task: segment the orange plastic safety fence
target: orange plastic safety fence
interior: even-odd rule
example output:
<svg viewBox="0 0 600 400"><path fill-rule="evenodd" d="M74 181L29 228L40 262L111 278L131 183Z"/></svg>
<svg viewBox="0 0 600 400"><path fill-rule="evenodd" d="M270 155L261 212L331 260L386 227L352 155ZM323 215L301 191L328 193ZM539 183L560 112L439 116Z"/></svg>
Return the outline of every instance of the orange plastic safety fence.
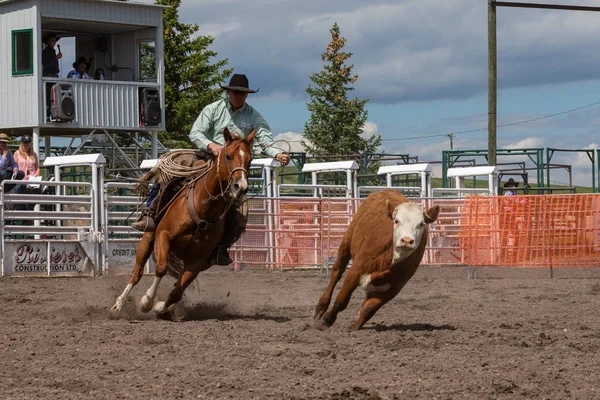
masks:
<svg viewBox="0 0 600 400"><path fill-rule="evenodd" d="M460 234L460 247L464 255L463 260L465 264L476 266L491 265L502 266L545 267L600 267L600 195L547 195L540 196L471 197L466 199L460 217L465 223Z"/></svg>
<svg viewBox="0 0 600 400"><path fill-rule="evenodd" d="M422 204L424 209L436 203L441 209L438 221L430 226L428 245L423 261L427 265L463 264L477 266L574 267L600 267L600 195L540 195L495 197L473 196L461 199L412 200ZM357 199L279 198L255 198L250 201L250 213L246 232L233 248L232 255L239 265L284 269L291 268L316 268L334 260L340 242L361 201Z"/></svg>

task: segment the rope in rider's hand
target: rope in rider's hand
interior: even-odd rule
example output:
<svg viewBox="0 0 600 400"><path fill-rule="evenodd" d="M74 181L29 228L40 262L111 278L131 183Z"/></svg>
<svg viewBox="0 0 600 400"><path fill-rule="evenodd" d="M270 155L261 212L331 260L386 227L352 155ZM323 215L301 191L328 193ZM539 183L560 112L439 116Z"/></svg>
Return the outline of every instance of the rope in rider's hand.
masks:
<svg viewBox="0 0 600 400"><path fill-rule="evenodd" d="M283 139L278 139L280 140L274 141L271 145L264 146L263 151L267 148L273 148L279 150L283 153L287 154L291 153L291 145L288 141ZM280 164L279 170L277 172L271 179L271 181L265 184L264 189L266 189L273 184L277 177L283 172L284 166ZM282 142L287 144L288 150L287 152L280 147L276 146L277 142ZM259 193L257 193L252 196L248 196L248 200L257 197ZM266 157L276 159L275 157L268 156Z"/></svg>

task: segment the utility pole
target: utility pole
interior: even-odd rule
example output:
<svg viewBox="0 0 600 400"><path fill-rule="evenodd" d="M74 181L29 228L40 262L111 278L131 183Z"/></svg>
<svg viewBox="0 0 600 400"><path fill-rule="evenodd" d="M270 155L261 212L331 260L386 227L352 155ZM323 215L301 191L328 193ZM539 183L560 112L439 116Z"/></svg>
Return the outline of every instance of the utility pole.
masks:
<svg viewBox="0 0 600 400"><path fill-rule="evenodd" d="M453 150L453 139L454 135L455 134L451 133L447 135L449 137L450 141L450 150Z"/></svg>
<svg viewBox="0 0 600 400"><path fill-rule="evenodd" d="M496 165L497 143L496 137L497 119L497 55L496 32L496 11L497 7L527 8L534 9L542 9L576 11L600 12L600 7L572 5L551 4L516 2L488 0L488 165Z"/></svg>
<svg viewBox="0 0 600 400"><path fill-rule="evenodd" d="M488 0L488 165L495 166L497 163L496 153L497 147L497 139L496 135L497 123L497 52L496 29L496 2L492 0Z"/></svg>

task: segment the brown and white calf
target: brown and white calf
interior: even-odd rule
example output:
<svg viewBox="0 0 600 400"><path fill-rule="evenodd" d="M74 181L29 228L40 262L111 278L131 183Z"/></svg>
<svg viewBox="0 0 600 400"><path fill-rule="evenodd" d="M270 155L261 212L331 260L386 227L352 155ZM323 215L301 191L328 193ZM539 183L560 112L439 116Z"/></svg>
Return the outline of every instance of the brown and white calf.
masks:
<svg viewBox="0 0 600 400"><path fill-rule="evenodd" d="M346 308L355 289L360 285L365 290L366 296L358 318L350 328L357 331L374 315L379 308L396 296L416 271L423 257L427 241L428 231L427 224L434 222L439 214L439 206L434 206L423 212L422 208L394 190L388 189L371 195L362 203L344 236L338 250L337 258L333 267L329 283L314 310L314 317L318 320L317 327L330 327L335 322L338 313ZM347 275L331 309L328 311L334 289L346 269L351 258L354 262Z"/></svg>

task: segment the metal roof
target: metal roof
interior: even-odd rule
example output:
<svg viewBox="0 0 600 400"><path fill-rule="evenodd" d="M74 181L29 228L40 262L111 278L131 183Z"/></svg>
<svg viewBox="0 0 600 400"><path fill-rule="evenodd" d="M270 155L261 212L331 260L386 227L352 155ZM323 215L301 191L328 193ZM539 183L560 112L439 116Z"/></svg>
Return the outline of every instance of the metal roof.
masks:
<svg viewBox="0 0 600 400"><path fill-rule="evenodd" d="M332 171L355 170L359 170L358 164L354 161L339 161L337 162L331 162L313 163L305 164L303 167L302 172L322 172Z"/></svg>
<svg viewBox="0 0 600 400"><path fill-rule="evenodd" d="M431 172L432 169L429 163L421 163L417 164L403 164L397 165L383 166L379 168L377 174L381 175L391 173L403 174L407 174L423 172Z"/></svg>
<svg viewBox="0 0 600 400"><path fill-rule="evenodd" d="M449 168L447 175L449 177L456 177L479 176L483 176L493 174L498 174L498 166L477 166L475 167L453 168Z"/></svg>

